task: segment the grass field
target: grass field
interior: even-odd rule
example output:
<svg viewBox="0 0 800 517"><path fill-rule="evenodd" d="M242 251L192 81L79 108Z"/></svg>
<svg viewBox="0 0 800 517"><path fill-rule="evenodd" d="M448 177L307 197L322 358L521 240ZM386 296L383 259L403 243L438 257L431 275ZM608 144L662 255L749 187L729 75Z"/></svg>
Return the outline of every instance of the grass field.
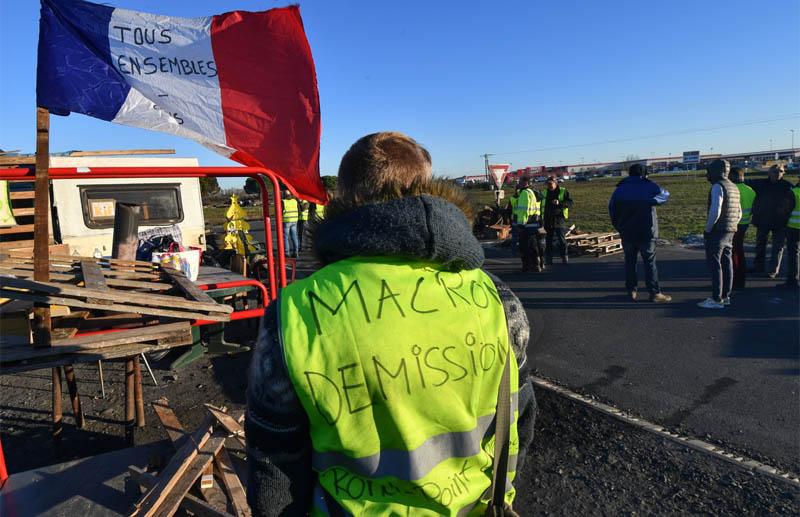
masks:
<svg viewBox="0 0 800 517"><path fill-rule="evenodd" d="M225 223L226 221L225 215L228 207L208 207L204 207L204 215L206 224L212 224L216 225ZM247 219L256 218L262 218L262 206L252 206L250 207L243 207Z"/></svg>
<svg viewBox="0 0 800 517"><path fill-rule="evenodd" d="M688 175L674 175L652 176L651 178L670 193L669 201L657 209L660 232L660 237L674 241L691 234L702 234L706 216L707 198L710 187L704 176L704 170ZM580 183L569 181L563 184L568 190L575 205L570 211L570 222L575 224L578 229L585 231L612 231L607 209L608 201L621 177L612 178L595 178L591 181ZM468 193L478 207L493 203L493 193L488 191L469 190ZM755 240L755 231L748 231L748 240ZM536 183L535 188L542 191L545 187L544 183ZM512 192L509 188L505 196L510 196Z"/></svg>

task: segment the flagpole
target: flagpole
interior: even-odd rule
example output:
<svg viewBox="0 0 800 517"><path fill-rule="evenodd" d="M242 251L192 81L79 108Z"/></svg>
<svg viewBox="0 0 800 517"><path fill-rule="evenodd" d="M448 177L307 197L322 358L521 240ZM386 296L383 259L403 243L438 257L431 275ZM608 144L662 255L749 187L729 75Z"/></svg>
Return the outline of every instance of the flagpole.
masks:
<svg viewBox="0 0 800 517"><path fill-rule="evenodd" d="M34 249L33 253L34 271L34 281L49 282L49 155L49 130L50 120L48 108L37 107L36 124L36 155L35 178L34 221ZM51 321L49 304L38 304L34 305L34 346L51 346Z"/></svg>

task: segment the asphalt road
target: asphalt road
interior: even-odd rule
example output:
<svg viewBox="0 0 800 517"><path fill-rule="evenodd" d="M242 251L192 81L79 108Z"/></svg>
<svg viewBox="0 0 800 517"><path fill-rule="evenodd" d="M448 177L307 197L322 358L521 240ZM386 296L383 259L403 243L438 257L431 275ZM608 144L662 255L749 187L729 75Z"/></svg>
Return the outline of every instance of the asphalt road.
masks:
<svg viewBox="0 0 800 517"><path fill-rule="evenodd" d="M798 472L800 464L800 312L797 293L774 288L777 281L764 278L748 279L748 288L733 295L731 307L717 311L698 308L695 304L709 295L710 283L701 251L672 246L659 248L657 258L663 291L673 296L672 304L632 303L625 297L623 259L621 254L600 258L576 258L567 266L556 264L543 273L520 273L519 260L512 258L507 250L487 247L487 268L509 283L524 305L533 326L529 358L537 373L581 392L590 394L667 426L748 452L758 458L770 460Z"/></svg>

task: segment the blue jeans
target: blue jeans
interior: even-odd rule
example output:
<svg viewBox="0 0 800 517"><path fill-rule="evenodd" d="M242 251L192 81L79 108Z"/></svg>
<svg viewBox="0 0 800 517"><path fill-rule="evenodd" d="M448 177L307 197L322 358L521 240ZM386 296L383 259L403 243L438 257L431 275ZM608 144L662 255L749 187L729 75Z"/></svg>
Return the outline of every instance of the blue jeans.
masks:
<svg viewBox="0 0 800 517"><path fill-rule="evenodd" d="M712 287L712 297L715 301L719 302L730 296L733 282L733 272L732 249L734 232L712 232L706 235L705 246L706 261L711 275Z"/></svg>
<svg viewBox="0 0 800 517"><path fill-rule="evenodd" d="M299 250L299 245L297 229L297 223L283 223L285 255L292 257L297 257Z"/></svg>
<svg viewBox="0 0 800 517"><path fill-rule="evenodd" d="M637 291L638 283L637 266L638 258L640 254L645 267L645 284L648 290L652 294L658 294L660 290L655 258L656 242L653 238L640 241L623 240L622 245L623 246L625 261L625 282L627 291Z"/></svg>

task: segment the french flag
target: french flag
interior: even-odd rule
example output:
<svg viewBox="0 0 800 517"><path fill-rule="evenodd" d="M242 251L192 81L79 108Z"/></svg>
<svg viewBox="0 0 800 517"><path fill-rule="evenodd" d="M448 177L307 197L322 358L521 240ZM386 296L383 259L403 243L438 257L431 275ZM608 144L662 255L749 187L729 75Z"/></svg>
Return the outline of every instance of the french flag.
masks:
<svg viewBox="0 0 800 517"><path fill-rule="evenodd" d="M314 64L297 5L258 12L236 11L204 18L178 18L109 7L80 0L41 0L41 11L37 79L37 104L58 115L80 113L112 122L175 134L198 141L206 147L245 165L264 167L274 171L300 197L321 204L328 200L319 175L320 109Z"/></svg>

